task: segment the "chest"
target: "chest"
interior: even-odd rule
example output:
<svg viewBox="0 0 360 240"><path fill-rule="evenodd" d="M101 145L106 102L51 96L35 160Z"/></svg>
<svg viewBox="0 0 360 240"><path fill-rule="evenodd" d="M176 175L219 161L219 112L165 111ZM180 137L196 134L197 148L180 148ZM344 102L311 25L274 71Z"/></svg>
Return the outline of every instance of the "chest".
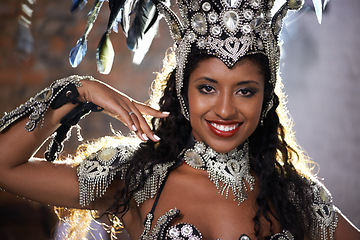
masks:
<svg viewBox="0 0 360 240"><path fill-rule="evenodd" d="M184 167L180 167L175 171L171 172L154 207L154 203L155 199L149 199L139 206L138 220L142 224L153 207L153 214L150 229L158 228L158 219L162 219L170 209L176 208L180 212L174 217L169 220L168 226L174 226L182 223L186 223L196 227L201 232L203 239L237 239L244 234L254 238L254 223L253 219L256 214L257 208L256 204L257 188L250 192L247 200L238 205L238 201L233 201L234 197L230 189L226 199L226 192L221 195L215 185L210 181L206 172ZM270 236L270 223L260 216L258 223L261 225L262 230L261 235ZM280 231L280 225L272 218L274 230Z"/></svg>

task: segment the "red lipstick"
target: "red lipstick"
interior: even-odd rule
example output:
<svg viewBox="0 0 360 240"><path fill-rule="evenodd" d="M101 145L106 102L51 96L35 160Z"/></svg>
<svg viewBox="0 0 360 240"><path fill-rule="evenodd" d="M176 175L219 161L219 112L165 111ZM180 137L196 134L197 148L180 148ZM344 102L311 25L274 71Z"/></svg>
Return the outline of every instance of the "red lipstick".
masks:
<svg viewBox="0 0 360 240"><path fill-rule="evenodd" d="M239 127L243 124L241 122L229 121L206 121L208 125L211 132L220 137L227 138L234 136L238 131L241 128Z"/></svg>

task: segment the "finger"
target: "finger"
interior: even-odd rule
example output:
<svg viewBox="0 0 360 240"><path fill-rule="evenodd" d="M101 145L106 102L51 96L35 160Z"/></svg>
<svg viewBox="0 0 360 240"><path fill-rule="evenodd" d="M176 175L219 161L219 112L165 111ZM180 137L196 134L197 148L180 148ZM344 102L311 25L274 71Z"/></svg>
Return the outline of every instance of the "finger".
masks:
<svg viewBox="0 0 360 240"><path fill-rule="evenodd" d="M130 111L120 105L116 105L118 106L116 109L112 110L104 110L103 112L108 115L120 121L126 125L130 130L136 132L138 129L135 125L133 120L129 114Z"/></svg>
<svg viewBox="0 0 360 240"><path fill-rule="evenodd" d="M133 109L134 112L133 117L137 117L136 121L133 121L140 124L139 128L140 127L141 127L139 131L143 132L142 134L143 138L150 138L152 141L157 142L161 139L156 135L154 133L151 129L148 123L145 119L140 111L136 108Z"/></svg>
<svg viewBox="0 0 360 240"><path fill-rule="evenodd" d="M168 112L163 112L155 109L143 103L135 101L133 101L133 104L144 114L149 115L155 117L163 118L168 117L170 113Z"/></svg>
<svg viewBox="0 0 360 240"><path fill-rule="evenodd" d="M151 136L155 135L154 134L151 129L147 122L144 118L141 112L133 105L131 109L130 110L129 114L138 130L136 133L141 139L145 141L149 140L149 137L153 140L157 139Z"/></svg>
<svg viewBox="0 0 360 240"><path fill-rule="evenodd" d="M141 140L145 141L149 140L149 139L146 134L142 131L139 121L135 113L133 112L135 111L130 110L129 113L128 113L131 118L133 122L132 129L133 127L134 132L136 132L136 134Z"/></svg>

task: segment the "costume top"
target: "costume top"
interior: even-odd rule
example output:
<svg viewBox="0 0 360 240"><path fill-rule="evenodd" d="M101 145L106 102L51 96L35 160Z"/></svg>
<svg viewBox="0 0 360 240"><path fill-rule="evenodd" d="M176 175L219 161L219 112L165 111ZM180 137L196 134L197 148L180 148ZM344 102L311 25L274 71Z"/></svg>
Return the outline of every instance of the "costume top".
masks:
<svg viewBox="0 0 360 240"><path fill-rule="evenodd" d="M130 165L131 157L136 150L138 146L124 143L114 147L104 148L92 154L82 161L77 169L80 191L80 204L83 206L87 205L98 197L103 196L112 180L117 176L123 179L126 171ZM175 166L175 161L163 164L156 164L153 168L153 173L145 182L144 188L134 194L134 199L139 205L149 198L155 198L154 205L151 211L148 213L144 222L144 231L139 239L187 239L191 240L202 239L201 231L193 225L188 223L182 223L171 226L171 221L179 216L180 210L175 208L171 209L158 219L153 229L151 227L157 202L171 167ZM338 219L337 215L338 209L333 205L331 196L328 190L317 180L311 180L311 190L314 201L312 206L315 223L312 233L318 239L324 240L333 238ZM290 231L284 229L283 231L267 238L270 240L290 240L294 238ZM249 236L242 234L238 240L250 240Z"/></svg>

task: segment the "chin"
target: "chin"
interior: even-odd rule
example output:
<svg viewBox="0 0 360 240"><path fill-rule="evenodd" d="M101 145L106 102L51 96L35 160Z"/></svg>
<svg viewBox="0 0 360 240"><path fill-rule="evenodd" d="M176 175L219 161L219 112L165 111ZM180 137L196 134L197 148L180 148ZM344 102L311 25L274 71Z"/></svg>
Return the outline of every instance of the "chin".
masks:
<svg viewBox="0 0 360 240"><path fill-rule="evenodd" d="M236 148L244 143L246 139L242 140L234 139L233 140L227 139L228 140L223 139L221 140L213 140L205 141L206 144L214 150L219 153L227 153Z"/></svg>

